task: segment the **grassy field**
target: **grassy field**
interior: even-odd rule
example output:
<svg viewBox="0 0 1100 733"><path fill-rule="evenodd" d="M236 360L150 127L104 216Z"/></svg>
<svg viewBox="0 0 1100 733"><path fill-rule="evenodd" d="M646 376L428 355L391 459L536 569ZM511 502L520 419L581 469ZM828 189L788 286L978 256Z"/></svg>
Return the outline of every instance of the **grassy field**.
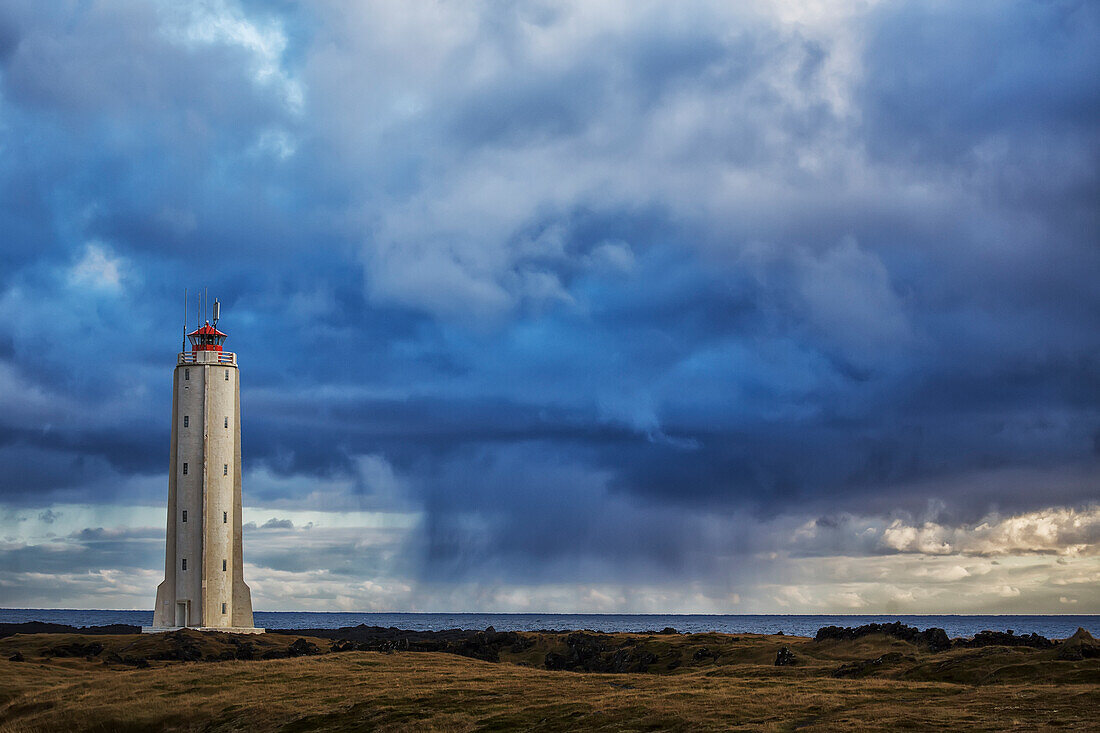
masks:
<svg viewBox="0 0 1100 733"><path fill-rule="evenodd" d="M918 730L936 728L979 730L1096 730L1100 716L1100 659L1060 660L1055 650L996 647L928 653L913 645L879 635L851 641L816 642L802 638L747 635L612 635L616 640L660 659L648 673L614 674L541 670L547 652L567 650L564 634L524 634L532 644L515 653L502 653L499 664L437 652L344 652L254 661L151 661L149 669L105 660L155 654L167 643L163 636L88 636L36 634L0 639L0 731L85 730L305 731L363 729L402 730ZM190 634L204 657L216 657L235 645L224 635ZM50 648L95 641L104 649L88 657L51 657ZM284 650L298 637L270 634L253 639L258 651ZM785 645L795 654L795 666L774 666L776 652ZM857 662L857 678L833 676L842 665ZM311 639L321 651L329 649L327 640ZM6 661L18 651L27 661Z"/></svg>

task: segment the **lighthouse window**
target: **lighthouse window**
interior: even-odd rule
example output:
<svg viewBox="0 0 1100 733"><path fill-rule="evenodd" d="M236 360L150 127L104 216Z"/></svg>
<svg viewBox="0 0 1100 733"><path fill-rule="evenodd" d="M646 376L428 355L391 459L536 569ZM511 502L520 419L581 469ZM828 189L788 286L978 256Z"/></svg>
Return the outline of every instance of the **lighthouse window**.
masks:
<svg viewBox="0 0 1100 733"><path fill-rule="evenodd" d="M185 428L189 427L189 416L184 415L183 425Z"/></svg>
<svg viewBox="0 0 1100 733"><path fill-rule="evenodd" d="M182 513L182 522L186 523L187 521L187 510L183 510Z"/></svg>
<svg viewBox="0 0 1100 733"><path fill-rule="evenodd" d="M223 559L222 566L223 572L227 570L227 560L225 559Z"/></svg>
<svg viewBox="0 0 1100 733"><path fill-rule="evenodd" d="M223 464L223 476L227 476L228 472L228 466L227 464Z"/></svg>
<svg viewBox="0 0 1100 733"><path fill-rule="evenodd" d="M221 610L222 614L226 614L227 610L227 605L224 601L221 605Z"/></svg>
<svg viewBox="0 0 1100 733"><path fill-rule="evenodd" d="M224 427L227 428L228 428L228 419L226 416L224 419Z"/></svg>
<svg viewBox="0 0 1100 733"><path fill-rule="evenodd" d="M225 381L229 381L229 373L227 369L226 369L224 373L224 379Z"/></svg>
<svg viewBox="0 0 1100 733"><path fill-rule="evenodd" d="M223 512L223 523L227 523L227 512Z"/></svg>
<svg viewBox="0 0 1100 733"><path fill-rule="evenodd" d="M182 474L187 476L188 472L188 463L184 462L183 467Z"/></svg>
<svg viewBox="0 0 1100 733"><path fill-rule="evenodd" d="M187 559L183 557L182 562L182 570L186 571L187 569Z"/></svg>
<svg viewBox="0 0 1100 733"><path fill-rule="evenodd" d="M185 373L184 378L185 380L189 380L189 369L187 368L185 368Z"/></svg>

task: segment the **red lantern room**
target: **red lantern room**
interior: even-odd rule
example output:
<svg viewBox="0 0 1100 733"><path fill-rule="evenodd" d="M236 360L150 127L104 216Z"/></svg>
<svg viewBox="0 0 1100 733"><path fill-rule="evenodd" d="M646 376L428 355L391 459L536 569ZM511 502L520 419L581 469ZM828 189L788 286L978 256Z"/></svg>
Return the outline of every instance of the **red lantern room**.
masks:
<svg viewBox="0 0 1100 733"><path fill-rule="evenodd" d="M205 351L222 351L222 345L227 337L227 335L219 331L207 321L204 326L188 334L187 337L192 345L192 352Z"/></svg>

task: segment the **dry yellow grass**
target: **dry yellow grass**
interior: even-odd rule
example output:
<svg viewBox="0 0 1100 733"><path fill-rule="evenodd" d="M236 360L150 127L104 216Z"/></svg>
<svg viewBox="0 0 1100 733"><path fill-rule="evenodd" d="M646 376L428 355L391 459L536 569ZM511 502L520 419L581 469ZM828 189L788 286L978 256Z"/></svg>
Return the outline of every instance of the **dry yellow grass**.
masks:
<svg viewBox="0 0 1100 733"><path fill-rule="evenodd" d="M554 672L514 664L484 662L448 654L352 652L266 661L160 663L152 669L130 669L77 659L0 663L0 731L90 730L94 731L162 730L201 731L426 730L922 730L936 728L984 730L1095 730L1100 691L1097 683L968 685L877 677L854 680L829 677L834 661L779 668L760 660L773 652L757 637L726 646L744 651L745 661L680 670L670 674L605 674ZM860 640L856 655L879 653L897 643ZM853 658L838 645L823 644L816 648L826 660ZM0 647L38 648L40 637L14 637ZM809 651L813 642L791 638L784 643ZM1024 652L1018 659L1040 659Z"/></svg>

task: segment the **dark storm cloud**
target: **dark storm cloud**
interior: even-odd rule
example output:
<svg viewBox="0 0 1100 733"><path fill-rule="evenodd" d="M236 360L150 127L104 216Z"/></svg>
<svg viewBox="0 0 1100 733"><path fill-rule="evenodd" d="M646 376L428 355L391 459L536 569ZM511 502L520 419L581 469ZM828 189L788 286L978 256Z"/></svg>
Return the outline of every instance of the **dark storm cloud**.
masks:
<svg viewBox="0 0 1100 733"><path fill-rule="evenodd" d="M82 573L107 569L155 566L163 549L163 530L149 528L138 530L106 530L102 528L89 528L65 538L57 538L44 544L7 546L0 550L0 564L5 572L68 573Z"/></svg>
<svg viewBox="0 0 1100 733"><path fill-rule="evenodd" d="M1100 59L1100 54L1090 40L1095 37L1100 20L1090 3L1070 0L1047 3L1015 2L1008 13L1002 3L979 1L957 9L921 3L881 6L870 18L871 33L864 60L872 70L863 90L868 122L882 135L869 138L879 153L918 157L928 162L951 165L972 152L975 144L990 136L1007 133L1019 142L1052 143L1050 132L1095 138L1095 117L1100 108L1100 91L1094 74L1089 73Z"/></svg>
<svg viewBox="0 0 1100 733"><path fill-rule="evenodd" d="M169 436L170 362L181 341L182 287L208 286L224 303L222 325L242 363L245 495L267 503L308 501L315 486L338 486L348 504L411 503L425 512L416 547L427 577L524 570L542 579L576 577L586 560L673 576L699 564L698 519L854 512L919 517L936 501L940 517L969 522L991 510L1016 511L1094 500L1100 426L1100 277L1097 7L1088 3L880 3L839 32L830 23L787 25L770 16L711 6L444 8L440 19L411 7L220 5L194 10L110 1L67 8L14 3L0 12L0 231L0 465L4 503L106 502L162 490ZM395 474L392 484L363 475L362 456L378 456ZM746 535L725 550L751 553L753 534ZM289 550L269 563L293 571Z"/></svg>

